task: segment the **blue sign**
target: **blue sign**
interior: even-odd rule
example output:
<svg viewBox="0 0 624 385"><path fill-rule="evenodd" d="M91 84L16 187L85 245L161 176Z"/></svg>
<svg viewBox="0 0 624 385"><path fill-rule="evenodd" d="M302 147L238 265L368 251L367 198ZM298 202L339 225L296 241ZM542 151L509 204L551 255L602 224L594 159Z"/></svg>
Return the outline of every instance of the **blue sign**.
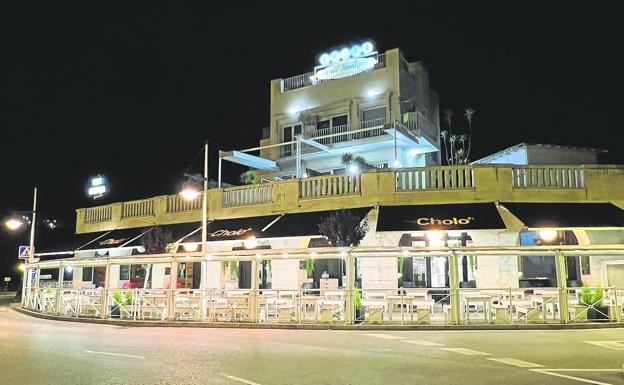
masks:
<svg viewBox="0 0 624 385"><path fill-rule="evenodd" d="M18 258L21 259L28 259L30 256L30 247L28 246L19 246L18 251Z"/></svg>

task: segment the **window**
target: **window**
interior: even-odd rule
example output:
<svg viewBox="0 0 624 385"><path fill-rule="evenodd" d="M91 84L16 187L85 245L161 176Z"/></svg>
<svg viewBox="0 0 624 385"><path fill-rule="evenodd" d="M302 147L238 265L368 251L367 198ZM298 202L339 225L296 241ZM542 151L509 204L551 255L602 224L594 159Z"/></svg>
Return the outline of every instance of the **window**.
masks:
<svg viewBox="0 0 624 385"><path fill-rule="evenodd" d="M385 123L386 115L386 110L385 106L381 107L377 107L368 109L362 111L362 115L361 118L362 122L370 122L370 124L380 124ZM365 128L367 127L362 127Z"/></svg>
<svg viewBox="0 0 624 385"><path fill-rule="evenodd" d="M302 134L302 124L297 124L289 126L283 127L282 132L282 143L286 143L295 140L296 135ZM292 155L292 154L295 149L296 144L290 144L282 147L282 156L288 156Z"/></svg>
<svg viewBox="0 0 624 385"><path fill-rule="evenodd" d="M83 267L82 272L82 281L85 282L92 282L93 276L93 267Z"/></svg>
<svg viewBox="0 0 624 385"><path fill-rule="evenodd" d="M130 280L130 265L120 265L119 275L119 279L122 280Z"/></svg>

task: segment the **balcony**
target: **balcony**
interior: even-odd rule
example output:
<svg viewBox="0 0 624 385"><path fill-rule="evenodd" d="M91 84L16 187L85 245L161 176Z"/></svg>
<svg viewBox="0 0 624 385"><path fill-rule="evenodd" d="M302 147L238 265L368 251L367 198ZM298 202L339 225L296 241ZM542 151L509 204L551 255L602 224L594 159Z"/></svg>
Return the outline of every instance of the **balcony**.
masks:
<svg viewBox="0 0 624 385"><path fill-rule="evenodd" d="M340 80L338 79L324 80L318 79L314 77L315 73L314 72L311 72L299 75L298 75L281 80L281 93L310 86L313 86L331 81ZM374 67L371 68L358 74L371 72L386 66L386 54L384 53L376 54L377 62Z"/></svg>
<svg viewBox="0 0 624 385"><path fill-rule="evenodd" d="M341 125L317 130L315 127L306 127L304 130L304 137L324 146L333 147L337 144L341 144L349 142L349 145L357 145L352 142L372 138L384 136L390 137L388 130L394 129L392 122L385 118L376 119L361 122L357 125ZM421 113L415 112L404 114L401 127L418 138L425 136L428 143L435 142L430 138L437 137L437 130L435 126L424 117ZM296 149L296 141L283 142L278 149L278 154L279 158L294 156ZM302 154L314 153L319 151L318 147L307 144L302 144Z"/></svg>
<svg viewBox="0 0 624 385"><path fill-rule="evenodd" d="M430 167L394 170L374 170L355 176L333 175L208 190L208 219L269 215L277 213L299 212L384 205L432 204L487 202L613 202L620 205L624 203L620 192L624 189L624 166L590 165L519 166L514 165L467 165ZM160 196L135 201L115 203L103 206L78 209L76 227L78 233L163 224L183 223L201 220L201 197L191 202L184 201L177 194Z"/></svg>

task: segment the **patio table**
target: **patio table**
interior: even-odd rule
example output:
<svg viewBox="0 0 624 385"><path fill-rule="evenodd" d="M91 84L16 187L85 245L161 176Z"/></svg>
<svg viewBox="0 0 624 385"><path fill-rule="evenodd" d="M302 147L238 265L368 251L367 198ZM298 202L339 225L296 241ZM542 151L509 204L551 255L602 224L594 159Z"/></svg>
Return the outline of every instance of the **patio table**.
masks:
<svg viewBox="0 0 624 385"><path fill-rule="evenodd" d="M466 316L466 322L469 323L470 319L470 315L471 313L469 308L471 304L476 304L474 305L482 304L484 309L484 320L488 321L489 310L489 306L491 302L494 297L490 295L483 295L467 295L463 297L464 307L464 313Z"/></svg>

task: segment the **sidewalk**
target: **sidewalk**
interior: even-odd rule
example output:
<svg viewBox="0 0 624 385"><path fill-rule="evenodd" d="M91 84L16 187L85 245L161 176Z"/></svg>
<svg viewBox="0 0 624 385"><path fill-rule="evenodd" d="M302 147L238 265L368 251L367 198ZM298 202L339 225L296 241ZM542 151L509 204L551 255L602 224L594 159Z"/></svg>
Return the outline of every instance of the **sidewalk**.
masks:
<svg viewBox="0 0 624 385"><path fill-rule="evenodd" d="M554 330L577 329L601 329L624 328L624 323L569 324L518 324L498 325L494 324L480 325L396 325L388 324L382 325L360 324L355 325L323 324L253 323L185 321L176 321L172 322L166 321L122 320L91 318L73 318L44 314L21 308L19 304L11 304L12 309L23 314L38 318L57 321L78 322L96 324L104 324L129 327L181 327L204 328L225 328L258 329L307 330L394 330L398 331L407 330L437 331L466 330Z"/></svg>

